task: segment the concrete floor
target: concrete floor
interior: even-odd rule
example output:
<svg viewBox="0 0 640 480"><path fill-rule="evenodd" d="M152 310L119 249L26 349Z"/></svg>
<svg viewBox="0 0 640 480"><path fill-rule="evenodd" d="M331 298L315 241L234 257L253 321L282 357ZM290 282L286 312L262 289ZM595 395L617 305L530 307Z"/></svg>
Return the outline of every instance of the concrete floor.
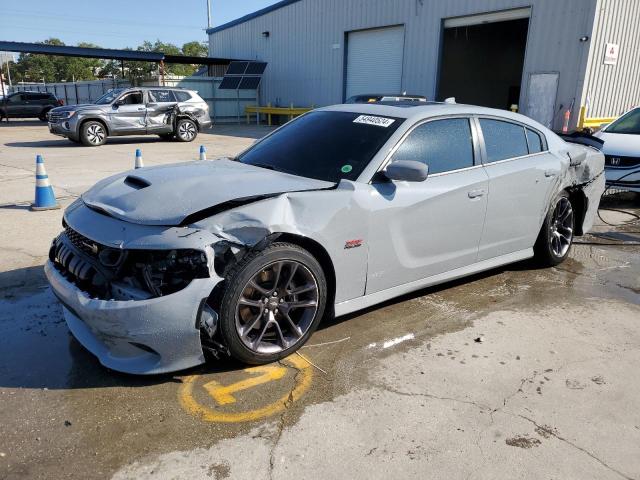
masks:
<svg viewBox="0 0 640 480"><path fill-rule="evenodd" d="M0 128L0 479L53 478L218 478L246 479L329 478L502 478L595 479L640 478L640 262L639 223L615 229L600 222L592 235L579 239L566 262L554 269L537 269L526 262L429 289L321 326L300 356L262 370L250 370L228 361L176 374L149 378L126 376L106 370L69 335L60 308L46 284L41 270L52 237L59 232L62 210L33 213L26 206L33 196L35 153L43 154L55 191L64 206L101 177L132 167L136 147L142 148L146 165L196 159L199 144L207 145L209 157L234 154L268 131L268 127L221 126L190 144L157 142L153 137L115 139L99 149L81 147L49 135L41 123L15 121ZM606 204L638 214L640 198L624 194ZM602 211L603 218L613 224L631 220L631 215ZM229 393L226 403L210 392Z"/></svg>

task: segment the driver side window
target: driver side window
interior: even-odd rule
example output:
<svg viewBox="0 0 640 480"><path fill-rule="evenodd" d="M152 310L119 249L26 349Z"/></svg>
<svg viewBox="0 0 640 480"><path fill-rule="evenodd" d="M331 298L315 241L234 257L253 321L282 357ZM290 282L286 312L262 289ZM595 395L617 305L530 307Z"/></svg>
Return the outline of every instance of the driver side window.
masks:
<svg viewBox="0 0 640 480"><path fill-rule="evenodd" d="M474 162L472 135L469 120L465 118L450 118L439 120L430 121L415 128L403 142L393 155L393 161L404 160L418 161L427 164L429 168L429 174L441 173L473 166Z"/></svg>
<svg viewBox="0 0 640 480"><path fill-rule="evenodd" d="M134 93L129 93L120 98L119 101L126 105L141 104L143 103L142 97L142 93L140 92L132 92Z"/></svg>

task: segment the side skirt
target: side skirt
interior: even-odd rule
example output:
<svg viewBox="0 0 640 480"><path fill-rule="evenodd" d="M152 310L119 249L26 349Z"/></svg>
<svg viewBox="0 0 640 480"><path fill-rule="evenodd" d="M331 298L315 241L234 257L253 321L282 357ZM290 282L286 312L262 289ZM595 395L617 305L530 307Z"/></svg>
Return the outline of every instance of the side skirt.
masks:
<svg viewBox="0 0 640 480"><path fill-rule="evenodd" d="M353 299L335 304L335 316L342 316L383 302L396 297L431 286L453 280L487 270L533 257L533 249L529 248L483 261L453 270L422 279L411 282Z"/></svg>

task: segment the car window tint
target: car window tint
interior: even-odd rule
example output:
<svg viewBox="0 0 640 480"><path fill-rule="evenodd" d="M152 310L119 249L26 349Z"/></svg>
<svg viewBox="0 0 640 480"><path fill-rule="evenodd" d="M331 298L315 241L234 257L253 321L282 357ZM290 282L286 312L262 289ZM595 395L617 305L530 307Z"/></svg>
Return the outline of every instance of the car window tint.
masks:
<svg viewBox="0 0 640 480"><path fill-rule="evenodd" d="M523 126L504 121L489 119L480 119L480 123L484 138L488 162L492 162L522 156L528 154L528 150L524 127Z"/></svg>
<svg viewBox="0 0 640 480"><path fill-rule="evenodd" d="M640 134L640 108L632 110L615 121L609 126L605 130L606 133L629 134L634 134L636 135Z"/></svg>
<svg viewBox="0 0 640 480"><path fill-rule="evenodd" d="M149 93L150 100L153 102L174 102L176 101L172 91L168 90L150 90Z"/></svg>
<svg viewBox="0 0 640 480"><path fill-rule="evenodd" d="M338 183L341 179L356 180L374 156L404 120L399 118L338 111L313 111L291 121L244 152L238 159L242 162L296 175Z"/></svg>
<svg viewBox="0 0 640 480"><path fill-rule="evenodd" d="M417 161L427 164L429 168L429 173L439 173L473 166L474 161L472 137L469 120L464 118L454 118L428 122L414 129L394 153L393 160L408 160Z"/></svg>
<svg viewBox="0 0 640 480"><path fill-rule="evenodd" d="M181 91L175 91L174 94L178 102L185 102L191 99L191 95L187 92Z"/></svg>
<svg viewBox="0 0 640 480"><path fill-rule="evenodd" d="M22 101L23 94L19 94L17 95L15 95L7 97L8 102L11 103L17 103Z"/></svg>
<svg viewBox="0 0 640 480"><path fill-rule="evenodd" d="M140 92L136 92L134 93L128 94L122 97L121 100L126 104L142 104L142 93Z"/></svg>
<svg viewBox="0 0 640 480"><path fill-rule="evenodd" d="M530 129L526 129L527 141L529 149L530 154L542 152L544 149L544 145L541 136L536 132Z"/></svg>

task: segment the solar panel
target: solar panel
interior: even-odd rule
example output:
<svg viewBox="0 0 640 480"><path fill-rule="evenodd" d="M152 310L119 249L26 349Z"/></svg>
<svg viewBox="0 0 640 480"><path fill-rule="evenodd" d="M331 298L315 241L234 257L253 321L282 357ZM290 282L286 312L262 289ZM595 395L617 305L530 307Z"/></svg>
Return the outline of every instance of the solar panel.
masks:
<svg viewBox="0 0 640 480"><path fill-rule="evenodd" d="M240 75L244 74L249 62L230 62L229 66L225 75Z"/></svg>
<svg viewBox="0 0 640 480"><path fill-rule="evenodd" d="M261 78L260 76L243 76L242 79L238 88L241 89L257 89L258 86L260 82Z"/></svg>
<svg viewBox="0 0 640 480"><path fill-rule="evenodd" d="M249 62L249 64L245 72L244 71L245 75L262 75L267 67L267 63L265 62Z"/></svg>
<svg viewBox="0 0 640 480"><path fill-rule="evenodd" d="M218 88L222 90L228 89L230 90L234 90L238 89L238 87L242 79L243 78L239 76L233 77L229 77L225 76L220 84Z"/></svg>

